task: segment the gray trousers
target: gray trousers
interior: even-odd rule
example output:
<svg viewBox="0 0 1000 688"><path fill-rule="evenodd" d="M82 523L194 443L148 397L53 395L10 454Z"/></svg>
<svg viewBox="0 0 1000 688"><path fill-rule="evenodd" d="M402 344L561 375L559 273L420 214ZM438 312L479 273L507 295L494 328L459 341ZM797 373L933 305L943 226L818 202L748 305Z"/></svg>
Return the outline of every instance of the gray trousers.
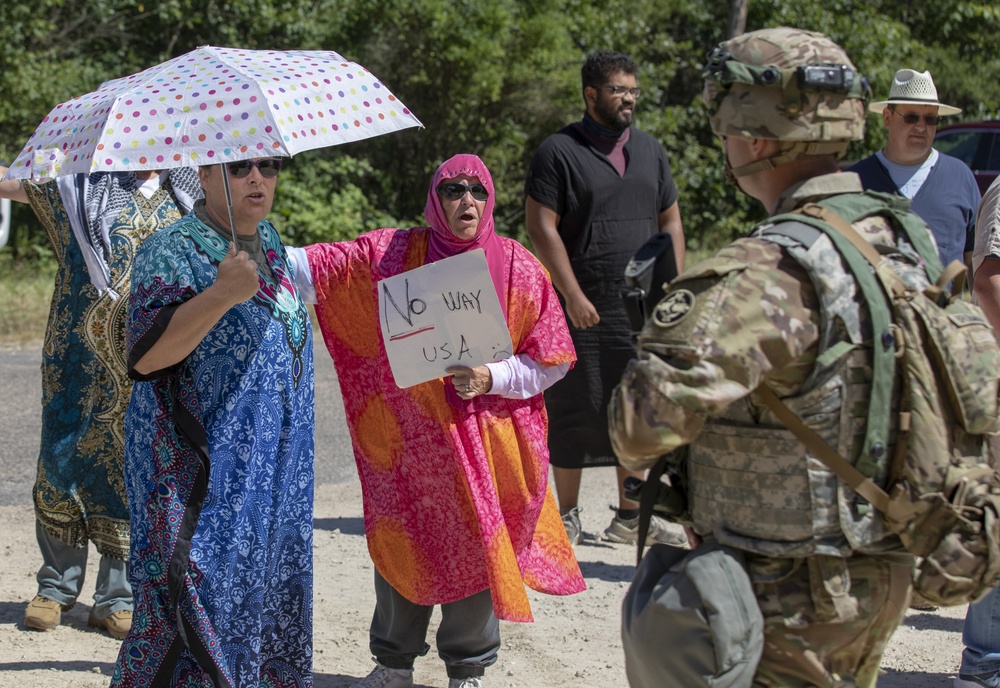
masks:
<svg viewBox="0 0 1000 688"><path fill-rule="evenodd" d="M42 557L43 563L37 574L38 594L66 606L75 603L81 591L85 579L88 547L79 548L70 546L52 536L36 521L36 537ZM100 620L115 612L133 609L133 596L128 577L128 562L102 556L100 562L95 589L92 615Z"/></svg>
<svg viewBox="0 0 1000 688"><path fill-rule="evenodd" d="M499 623L494 613L490 590L486 589L467 598L441 605L442 619L437 632L436 639L439 657L445 662L448 678L459 679L483 676L486 668L496 662L500 643ZM375 571L376 606L370 629L370 651L379 663L394 669L413 669L415 657L425 655L430 649L425 641L433 607L412 603L392 587L379 573Z"/></svg>

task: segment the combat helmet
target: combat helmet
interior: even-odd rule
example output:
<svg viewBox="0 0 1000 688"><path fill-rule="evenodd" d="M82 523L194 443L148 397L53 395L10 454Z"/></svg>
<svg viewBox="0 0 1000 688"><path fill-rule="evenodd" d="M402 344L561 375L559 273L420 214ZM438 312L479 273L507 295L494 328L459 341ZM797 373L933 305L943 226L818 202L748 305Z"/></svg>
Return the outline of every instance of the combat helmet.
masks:
<svg viewBox="0 0 1000 688"><path fill-rule="evenodd" d="M866 103L871 93L867 79L857 71L844 50L823 34L790 27L780 27L750 32L719 44L710 53L703 74L705 79L703 97L709 111L711 130L719 136L774 139L783 142L779 155L731 170L736 177L779 166L804 155L834 154L839 160L846 153L849 142L863 139Z"/></svg>

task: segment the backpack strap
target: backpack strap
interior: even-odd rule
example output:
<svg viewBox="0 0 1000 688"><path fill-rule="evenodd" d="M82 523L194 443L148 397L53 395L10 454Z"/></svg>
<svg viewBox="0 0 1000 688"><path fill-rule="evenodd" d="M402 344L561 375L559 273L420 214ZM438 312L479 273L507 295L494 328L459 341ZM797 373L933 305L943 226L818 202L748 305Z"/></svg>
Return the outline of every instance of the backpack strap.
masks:
<svg viewBox="0 0 1000 688"><path fill-rule="evenodd" d="M879 475L882 462L880 458L888 449L891 408L891 394L895 377L895 335L891 318L891 307L885 289L872 272L869 261L860 250L865 247L877 257L877 251L839 216L816 204L809 204L801 209L771 218L768 222L774 224L765 231L785 234L785 226L805 223L827 235L853 275L868 306L874 334L872 394L865 427L865 439L854 464L863 474L872 477ZM836 228L826 219L831 216L839 218L861 242L861 248L857 247L844 235L842 227Z"/></svg>
<svg viewBox="0 0 1000 688"><path fill-rule="evenodd" d="M655 504L657 503L661 486L661 479L667 466L669 453L659 457L657 461L649 471L647 476L640 489L639 510L639 518L637 534L637 568L641 562L643 555Z"/></svg>
<svg viewBox="0 0 1000 688"><path fill-rule="evenodd" d="M891 345L895 338L890 329L882 329L878 326L888 320L889 311L885 301L885 293L872 289L872 275L859 261L859 257L872 266L886 293L896 297L906 291L906 287L888 261L839 214L818 204L808 204L793 212L821 221L816 226L829 236L854 274L867 300L876 333L883 332L882 343L888 358L890 375L894 374L894 349ZM888 494L861 471L840 455L781 401L771 388L764 383L754 391L777 417L808 449L860 495L881 512L897 519L901 518L896 502L892 502ZM874 348L876 355L873 377L877 375L880 369L878 352L880 348L877 344ZM951 269L940 272L939 280L949 281ZM873 379L873 397L870 407L875 407L876 383ZM892 392L892 377L884 387L884 391ZM890 401L887 397L883 403L885 410L891 409ZM871 427L865 438L871 437ZM890 345L886 346L886 332ZM884 374L887 366L880 366Z"/></svg>
<svg viewBox="0 0 1000 688"><path fill-rule="evenodd" d="M880 214L893 220L896 226L904 232L911 245L917 252L921 258L929 280L933 283L940 281L943 267L935 244L928 226L922 219L910 210L910 201L902 196L878 194L871 194L866 192L865 196L872 195L886 203L887 207ZM961 267L961 262L957 261Z"/></svg>
<svg viewBox="0 0 1000 688"><path fill-rule="evenodd" d="M925 290L926 295L939 305L953 294L961 294L965 288L968 275L968 268L960 261L954 260L943 270L937 281ZM951 290L947 289L948 282L952 282Z"/></svg>
<svg viewBox="0 0 1000 688"><path fill-rule="evenodd" d="M807 204L796 212L821 219L831 225L847 238L850 242L875 269L886 290L894 297L903 294L907 288L887 260L842 217L830 209L817 204ZM942 269L938 264L934 273L936 278L931 276L931 265L925 261L924 266L932 283L925 291L925 295L937 304L946 299L953 293L960 293L964 288L967 275L967 268L962 262L955 260ZM900 222L909 237L911 230ZM947 288L949 283L953 283L951 290ZM924 237L929 233L923 232Z"/></svg>
<svg viewBox="0 0 1000 688"><path fill-rule="evenodd" d="M836 229L868 262L875 270L886 290L893 297L901 296L906 290L906 286L898 276L895 271L870 242L863 238L846 219L829 209L817 204L807 204L795 212L819 219Z"/></svg>

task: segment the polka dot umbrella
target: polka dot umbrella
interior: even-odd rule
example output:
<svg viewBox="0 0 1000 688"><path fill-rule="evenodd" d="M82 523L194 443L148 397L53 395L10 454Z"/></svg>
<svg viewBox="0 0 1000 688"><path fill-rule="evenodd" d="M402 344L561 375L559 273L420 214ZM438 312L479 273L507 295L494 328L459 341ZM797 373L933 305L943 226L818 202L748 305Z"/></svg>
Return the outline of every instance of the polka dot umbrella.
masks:
<svg viewBox="0 0 1000 688"><path fill-rule="evenodd" d="M260 157L284 156L423 125L370 71L332 51L264 51L205 46L133 75L104 83L99 89L56 106L42 122L11 165L4 179L29 178L42 181L69 174L111 171L159 170L168 168L222 163Z"/></svg>

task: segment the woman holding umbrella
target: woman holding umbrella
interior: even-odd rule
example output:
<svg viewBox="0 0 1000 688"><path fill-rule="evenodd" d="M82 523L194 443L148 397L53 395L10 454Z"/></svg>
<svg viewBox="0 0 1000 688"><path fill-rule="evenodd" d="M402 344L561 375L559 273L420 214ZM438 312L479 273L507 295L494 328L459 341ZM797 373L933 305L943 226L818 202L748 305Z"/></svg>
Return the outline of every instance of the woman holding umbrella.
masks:
<svg viewBox="0 0 1000 688"><path fill-rule="evenodd" d="M112 687L213 685L217 688L299 687L312 685L312 616L313 373L310 322L290 275L284 247L266 216L271 209L281 158L264 158L199 168L205 199L187 216L144 243L135 261L128 322L128 365L136 382L126 418L126 475L132 524L132 578L136 596L134 623L121 648ZM222 175L228 175L232 194L232 224Z"/></svg>
<svg viewBox="0 0 1000 688"><path fill-rule="evenodd" d="M430 227L376 230L350 242L315 245L290 251L302 292L317 301L316 314L337 370L362 487L368 547L375 565L376 607L370 630L370 648L378 666L354 688L406 688L413 685L414 658L426 652L425 636L433 606L442 605L442 621L437 634L438 653L446 665L450 688L480 688L485 669L496 661L500 643L498 619L530 621L532 617L525 585L549 594L572 594L585 586L548 485L547 421L541 391L561 378L576 360L565 319L545 270L518 242L498 236L493 227L494 190L491 174L475 155L458 155L441 164L431 181L424 212ZM449 377L402 388L396 386L379 332L377 284L379 280L473 249L482 249L514 346L513 358L476 367L454 366Z"/></svg>
<svg viewBox="0 0 1000 688"><path fill-rule="evenodd" d="M421 125L419 121L370 71L332 51L279 51L203 46L135 74L101 84L100 88L54 107L12 163L7 177L47 179L83 172L144 170L221 163L198 172L207 197L194 214L145 244L137 258L128 319L128 366L136 384L127 416L126 479L133 536L130 559L136 599L135 621L120 654L113 686L311 686L311 564L313 379L310 325L274 228L267 221L281 160L266 155L286 156ZM226 200L226 180L232 182L232 210Z"/></svg>

